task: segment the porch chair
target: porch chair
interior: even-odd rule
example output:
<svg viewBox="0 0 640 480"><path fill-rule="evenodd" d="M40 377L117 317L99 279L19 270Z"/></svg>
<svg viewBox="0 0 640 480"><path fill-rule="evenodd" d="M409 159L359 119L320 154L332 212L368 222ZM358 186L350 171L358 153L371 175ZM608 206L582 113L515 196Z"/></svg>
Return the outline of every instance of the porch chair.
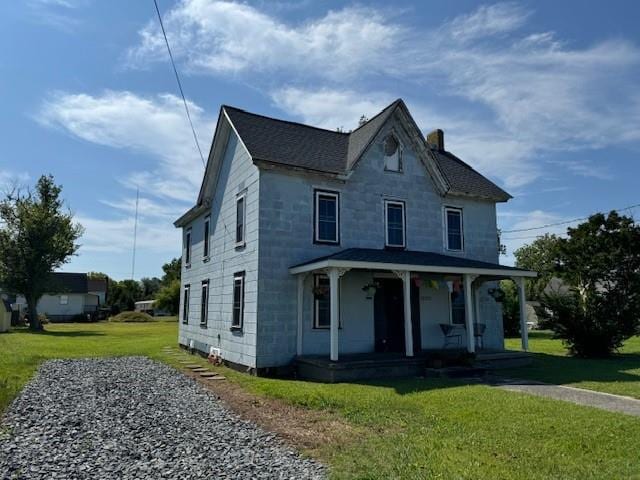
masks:
<svg viewBox="0 0 640 480"><path fill-rule="evenodd" d="M443 349L445 349L450 345L455 345L456 347L460 347L462 334L461 330L454 325L441 323L439 325L442 331L444 338Z"/></svg>

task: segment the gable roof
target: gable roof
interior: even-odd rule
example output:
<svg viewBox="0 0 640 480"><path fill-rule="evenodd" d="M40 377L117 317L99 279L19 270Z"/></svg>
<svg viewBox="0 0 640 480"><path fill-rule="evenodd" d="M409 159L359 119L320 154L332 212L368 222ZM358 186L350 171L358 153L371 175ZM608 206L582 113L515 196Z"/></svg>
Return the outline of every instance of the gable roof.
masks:
<svg viewBox="0 0 640 480"><path fill-rule="evenodd" d="M53 294L82 293L88 293L88 278L86 273L53 272L50 275L47 287L48 293Z"/></svg>
<svg viewBox="0 0 640 480"><path fill-rule="evenodd" d="M206 205L207 184L210 188L217 174L216 163L224 137L229 128L235 130L250 157L255 161L333 175L348 175L376 137L389 118L397 111L401 120L413 143L418 158L422 161L441 194L470 196L500 202L510 200L510 195L450 152L436 150L429 146L401 98L397 99L372 118L351 132L334 131L257 114L227 105L222 105L197 204L173 224L180 227L199 214Z"/></svg>

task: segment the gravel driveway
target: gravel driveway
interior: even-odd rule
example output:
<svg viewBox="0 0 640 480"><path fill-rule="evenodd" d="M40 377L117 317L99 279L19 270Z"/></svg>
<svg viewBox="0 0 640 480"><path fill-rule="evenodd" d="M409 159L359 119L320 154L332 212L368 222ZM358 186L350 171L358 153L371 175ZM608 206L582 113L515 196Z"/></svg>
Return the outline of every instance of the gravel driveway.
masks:
<svg viewBox="0 0 640 480"><path fill-rule="evenodd" d="M262 479L319 479L325 476L325 468L310 460L304 459L274 436L232 414L211 394L193 380L165 365L140 357L107 359L55 360L43 364L34 378L9 408L0 426L0 479L20 478L101 479L199 479L203 478Z"/></svg>

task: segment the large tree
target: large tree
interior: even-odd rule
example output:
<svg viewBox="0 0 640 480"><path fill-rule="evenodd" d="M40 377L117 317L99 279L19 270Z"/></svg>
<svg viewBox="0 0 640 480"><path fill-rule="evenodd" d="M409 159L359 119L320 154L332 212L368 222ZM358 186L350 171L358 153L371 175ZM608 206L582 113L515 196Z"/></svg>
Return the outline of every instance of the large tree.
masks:
<svg viewBox="0 0 640 480"><path fill-rule="evenodd" d="M553 277L558 275L557 266L557 258L560 245L560 237L550 234L546 234L534 241L515 250L514 255L516 260L515 265L520 268L535 271L539 274L536 278L527 280L527 298L534 300L538 300Z"/></svg>
<svg viewBox="0 0 640 480"><path fill-rule="evenodd" d="M552 314L551 325L557 336L566 342L573 353L580 356L606 356L618 349L626 339L638 333L640 325L640 226L636 225L633 219L612 211L607 216L600 214L593 215L585 222L574 228L568 228L568 238L561 239L556 257L557 272L572 289L568 294L543 294L543 304Z"/></svg>
<svg viewBox="0 0 640 480"><path fill-rule="evenodd" d="M162 267L164 274L161 280L163 285L166 286L170 284L175 280L181 280L181 274L182 262L181 257L177 257L166 263Z"/></svg>
<svg viewBox="0 0 640 480"><path fill-rule="evenodd" d="M40 176L34 191L29 190L25 192L18 190L8 193L0 203L0 285L7 291L24 295L28 308L30 328L34 330L41 330L42 326L38 316L37 303L49 286L51 272L66 263L79 247L77 241L83 233L82 225L73 222L73 216L69 210L65 208L60 195L62 187L55 184L53 177L49 175Z"/></svg>

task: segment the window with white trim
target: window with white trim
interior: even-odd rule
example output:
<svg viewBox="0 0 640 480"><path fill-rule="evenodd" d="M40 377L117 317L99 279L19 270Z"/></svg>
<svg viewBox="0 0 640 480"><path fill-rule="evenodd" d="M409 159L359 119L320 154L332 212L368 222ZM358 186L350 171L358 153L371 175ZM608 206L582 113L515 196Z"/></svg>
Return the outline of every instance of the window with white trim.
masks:
<svg viewBox="0 0 640 480"><path fill-rule="evenodd" d="M244 193L238 196L236 202L236 246L241 246L245 245L246 215L246 194Z"/></svg>
<svg viewBox="0 0 640 480"><path fill-rule="evenodd" d="M402 163L402 148L400 142L394 134L389 134L384 140L383 146L384 160L384 168L386 171L401 172L403 168Z"/></svg>
<svg viewBox="0 0 640 480"><path fill-rule="evenodd" d="M234 274L233 287L233 300L232 329L241 330L243 326L245 290L245 272L239 272Z"/></svg>
<svg viewBox="0 0 640 480"><path fill-rule="evenodd" d="M210 217L211 216L207 215L204 220L203 235L203 257L205 260L209 258L210 254Z"/></svg>
<svg viewBox="0 0 640 480"><path fill-rule="evenodd" d="M191 239L192 235L192 231L191 228L188 228L185 233L184 241L184 245L185 255L184 254L185 261L185 265L188 266L191 264L191 245L192 241Z"/></svg>
<svg viewBox="0 0 640 480"><path fill-rule="evenodd" d="M208 313L209 293L209 280L204 280L201 284L201 307L200 326L207 326Z"/></svg>
<svg viewBox="0 0 640 480"><path fill-rule="evenodd" d="M385 213L385 243L386 247L404 248L406 244L405 237L405 205L403 201L386 200L384 201Z"/></svg>
<svg viewBox="0 0 640 480"><path fill-rule="evenodd" d="M60 295L59 298L59 304L62 305L68 305L68 295Z"/></svg>
<svg viewBox="0 0 640 480"><path fill-rule="evenodd" d="M464 246L463 237L463 216L462 209L451 207L445 207L446 240L446 249L454 251L462 251Z"/></svg>
<svg viewBox="0 0 640 480"><path fill-rule="evenodd" d="M188 284L184 286L183 292L184 292L183 296L183 300L182 319L183 324L188 324L188 320L190 307L190 285Z"/></svg>
<svg viewBox="0 0 640 480"><path fill-rule="evenodd" d="M317 243L326 243L339 244L339 193L330 191L314 190L314 241Z"/></svg>

